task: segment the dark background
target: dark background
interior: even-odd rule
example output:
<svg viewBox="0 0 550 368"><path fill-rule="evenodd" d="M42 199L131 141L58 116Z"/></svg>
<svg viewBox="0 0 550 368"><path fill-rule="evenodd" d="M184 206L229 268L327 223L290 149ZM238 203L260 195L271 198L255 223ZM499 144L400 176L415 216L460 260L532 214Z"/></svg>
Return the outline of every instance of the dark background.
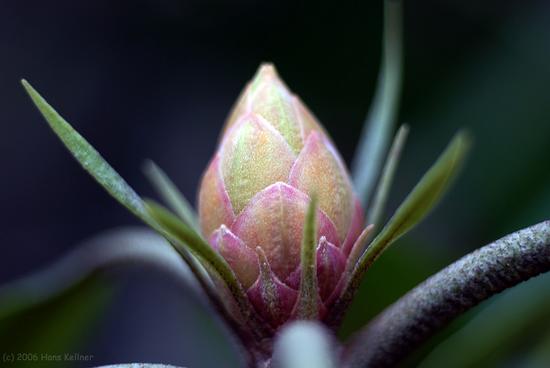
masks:
<svg viewBox="0 0 550 368"><path fill-rule="evenodd" d="M96 1L1 1L0 6L0 204L0 284L9 281L56 260L83 239L108 228L137 223L128 212L117 204L78 166L46 126L18 82L25 77L59 112L81 132L140 194L154 195L139 168L145 158L153 158L172 178L193 202L202 171L214 151L221 125L237 95L262 61L273 61L289 86L309 105L330 132L346 161L350 163L374 89L379 64L383 5L378 1L307 2L303 1ZM459 181L435 214L388 254L386 270L373 269L369 306L360 301L355 309L367 308L367 313L359 313L346 326L363 321L395 297L447 263L497 237L549 217L550 211L550 5L549 1L472 1L418 1L405 3L405 82L400 121L410 123L411 133L391 196L391 213L459 128L470 128L476 143ZM194 301L181 294L176 285L160 275L136 271L124 274L119 292L83 352L95 354L93 364L141 361L173 363L193 367L225 365L230 353L208 353L208 343L197 331L209 320ZM412 271L408 277L392 272L394 267ZM415 262L403 262L410 254L417 257Z"/></svg>

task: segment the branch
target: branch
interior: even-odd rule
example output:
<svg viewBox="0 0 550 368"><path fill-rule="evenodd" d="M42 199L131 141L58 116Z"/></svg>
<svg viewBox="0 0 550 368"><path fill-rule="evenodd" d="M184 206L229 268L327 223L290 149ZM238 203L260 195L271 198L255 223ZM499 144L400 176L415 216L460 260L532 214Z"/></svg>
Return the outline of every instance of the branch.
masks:
<svg viewBox="0 0 550 368"><path fill-rule="evenodd" d="M504 290L545 272L550 271L550 219L509 235L471 253L436 274L412 290L383 312L364 328L352 341L346 351L346 367L389 367L394 366L427 339L458 316L488 298Z"/></svg>
<svg viewBox="0 0 550 368"><path fill-rule="evenodd" d="M178 367L170 365L159 364L139 363L132 363L128 364L123 364L109 365L97 367L95 368L178 368Z"/></svg>

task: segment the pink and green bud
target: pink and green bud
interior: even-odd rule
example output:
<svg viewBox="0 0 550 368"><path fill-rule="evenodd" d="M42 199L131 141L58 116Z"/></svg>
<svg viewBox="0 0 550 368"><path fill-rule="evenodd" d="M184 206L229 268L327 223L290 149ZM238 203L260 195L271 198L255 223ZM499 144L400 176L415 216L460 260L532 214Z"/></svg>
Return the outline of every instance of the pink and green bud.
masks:
<svg viewBox="0 0 550 368"><path fill-rule="evenodd" d="M362 229L363 212L353 191L347 170L327 134L304 104L292 94L279 77L272 65L262 65L254 78L243 91L227 122L217 151L203 177L199 195L199 214L202 230L212 246L220 253L234 271L259 315L276 328L289 319L293 318L300 285L300 258L305 219L311 196L316 195L318 199L317 228L317 282L320 302L327 304L338 291L337 286L343 274L349 254ZM326 311L327 305L323 305L320 311Z"/></svg>

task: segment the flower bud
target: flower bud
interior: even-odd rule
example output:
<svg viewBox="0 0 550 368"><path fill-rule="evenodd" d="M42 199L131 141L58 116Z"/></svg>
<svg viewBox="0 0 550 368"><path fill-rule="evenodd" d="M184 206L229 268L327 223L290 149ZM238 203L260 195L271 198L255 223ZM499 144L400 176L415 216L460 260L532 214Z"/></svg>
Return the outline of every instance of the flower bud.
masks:
<svg viewBox="0 0 550 368"><path fill-rule="evenodd" d="M342 160L324 130L302 102L287 89L272 65L266 64L261 66L253 80L245 88L226 123L219 146L202 179L199 196L199 214L202 230L212 246L224 257L247 293L258 314L275 328L292 317L300 285L300 252L305 218L311 195L315 194L318 198L317 230L317 271L319 298L323 303L330 299L344 271L348 255L362 229L363 212L353 192L349 176Z"/></svg>

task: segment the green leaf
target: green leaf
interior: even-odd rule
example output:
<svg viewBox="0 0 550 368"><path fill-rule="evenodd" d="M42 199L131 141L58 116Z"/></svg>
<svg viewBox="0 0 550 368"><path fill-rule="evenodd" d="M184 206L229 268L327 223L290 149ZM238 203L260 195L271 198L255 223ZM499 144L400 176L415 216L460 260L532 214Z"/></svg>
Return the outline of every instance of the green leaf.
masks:
<svg viewBox="0 0 550 368"><path fill-rule="evenodd" d="M374 225L371 224L365 227L357 239L348 257L346 268L346 274L350 274L352 273L357 262L363 253L370 239L374 229Z"/></svg>
<svg viewBox="0 0 550 368"><path fill-rule="evenodd" d="M174 277L186 290L190 290L200 298L205 299L195 279L174 249L161 237L146 228L122 228L105 232L77 246L75 250L52 265L40 271L0 287L0 353L28 353L27 358L35 361L22 361L11 363L10 367L25 367L31 365L57 367L71 362L46 362L44 357L76 351L93 329L94 323L111 299L113 288L103 282L101 271L130 264L138 264L158 269Z"/></svg>
<svg viewBox="0 0 550 368"><path fill-rule="evenodd" d="M37 107L54 131L77 160L112 196L139 218L169 240L171 235L151 217L145 207L142 199L136 193L124 180L78 132L55 111L24 79L22 83ZM198 266L194 260L180 247L179 252L203 287L207 288L207 295L216 304L215 293L209 288L210 280ZM191 231L195 238L201 239L195 232ZM214 269L222 273L227 270ZM188 243L184 243L180 246L185 247Z"/></svg>
<svg viewBox="0 0 550 368"><path fill-rule="evenodd" d="M402 125L398 131L394 139L383 170L380 181L377 186L374 198L367 212L367 216L366 217L370 223L375 225L375 227L379 224L384 208L386 204L388 195L401 154L404 145L408 134L409 129L407 125Z"/></svg>
<svg viewBox="0 0 550 368"><path fill-rule="evenodd" d="M153 161L147 161L144 166L144 172L161 196L169 205L181 219L193 228L196 232L200 233L200 228L196 214L192 207L183 195L169 178L164 171L157 166Z"/></svg>
<svg viewBox="0 0 550 368"><path fill-rule="evenodd" d="M524 367L535 367L544 368L550 366L550 333L546 332L546 333L535 345L526 355L525 359L522 360L521 365ZM548 331L548 323L546 326L546 331Z"/></svg>
<svg viewBox="0 0 550 368"><path fill-rule="evenodd" d="M402 49L402 1L384 0L384 9L383 55L376 93L367 117L364 128L359 141L357 151L352 165L353 179L355 188L364 207L370 202L390 141L392 132L397 119L401 91L403 62Z"/></svg>
<svg viewBox="0 0 550 368"><path fill-rule="evenodd" d="M0 356L4 361L3 365L16 368L23 368L31 366L42 367L66 367L73 366L75 362L63 361L64 354L68 352L81 351L85 343L93 335L94 327L112 298L113 289L97 278L82 281L66 290L62 293L40 303L23 307L23 295L13 295L12 298L20 297L20 300L8 299L4 295L0 301L0 309L11 302L17 303L21 308L17 310L11 309L9 314L4 314L0 319ZM52 358L60 361L47 361Z"/></svg>
<svg viewBox="0 0 550 368"><path fill-rule="evenodd" d="M282 330L276 338L275 343L272 364L273 368L336 368L336 355L335 344L331 335L321 324L311 321L297 321L284 326Z"/></svg>
<svg viewBox="0 0 550 368"><path fill-rule="evenodd" d="M255 333L261 334L254 310L242 286L225 260L199 235L164 207L152 200L146 200L145 203L146 208L151 217L161 225L164 230L167 237L179 251L186 251L187 247L200 260L202 265L209 271L214 272L224 283L228 288L237 303L244 320L239 323L253 323L255 327ZM225 310L219 310L221 313Z"/></svg>
<svg viewBox="0 0 550 368"><path fill-rule="evenodd" d="M52 108L24 79L23 85L38 108L54 131L77 160L110 194L139 218L162 235L171 241L183 258L188 264L203 287L207 288L207 294L216 305L215 292L208 288L209 281L188 255L185 246L194 247L195 253L200 254L203 260L211 266L210 270L218 274L228 284L229 288L236 298L241 298L244 293L239 290L237 281L227 265L204 241L201 237L187 226L177 226L180 237L183 233L185 241L181 242L179 238L174 238L174 229L165 225L173 225L169 220L161 225L155 221L146 208L144 202L136 193L100 155L97 151Z"/></svg>
<svg viewBox="0 0 550 368"><path fill-rule="evenodd" d="M296 309L296 316L300 319L318 319L319 315L319 298L317 282L316 252L317 224L317 197L313 195L311 199L305 219L301 250L301 278L300 287Z"/></svg>
<svg viewBox="0 0 550 368"><path fill-rule="evenodd" d="M356 269L359 274L363 274L385 249L422 220L440 200L448 188L459 169L470 146L470 137L464 132L460 132L453 139L442 155L423 177L399 207L389 221L363 254Z"/></svg>
<svg viewBox="0 0 550 368"><path fill-rule="evenodd" d="M453 139L436 163L432 166L399 207L389 221L367 248L349 274L346 287L334 304L332 314L328 320L329 325L335 324L347 309L359 287L365 273L379 256L395 241L421 221L439 201L451 183L453 178L457 173L470 146L470 137L464 132L459 132ZM364 241L370 234L360 236L359 240ZM349 256L356 257L355 252Z"/></svg>
<svg viewBox="0 0 550 368"><path fill-rule="evenodd" d="M203 261L202 264L206 264L211 266L210 268L218 271L225 282L239 284L230 267L225 261L205 240L186 224L161 205L154 201L147 199L144 202L149 215L158 222L167 233L171 240L174 240L177 248L183 247L185 250L189 249L194 255Z"/></svg>
<svg viewBox="0 0 550 368"><path fill-rule="evenodd" d="M84 169L90 173L99 184L103 187L118 201L139 218L149 224L150 221L141 199L131 187L126 182L79 133L54 110L26 80L21 80L22 84L34 103L46 120L52 129Z"/></svg>

